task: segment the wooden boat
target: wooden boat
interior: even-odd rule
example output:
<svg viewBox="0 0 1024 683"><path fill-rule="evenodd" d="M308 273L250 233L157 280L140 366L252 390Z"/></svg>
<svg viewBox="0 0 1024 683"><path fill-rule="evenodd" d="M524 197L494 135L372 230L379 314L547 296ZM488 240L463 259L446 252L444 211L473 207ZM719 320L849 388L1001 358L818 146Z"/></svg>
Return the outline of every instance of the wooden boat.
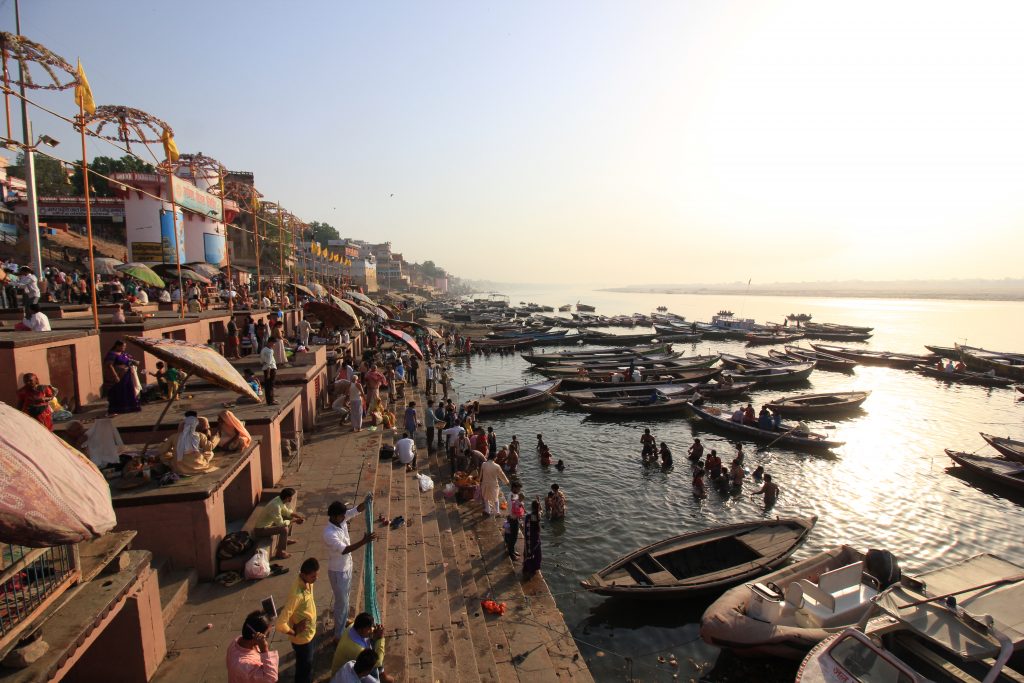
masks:
<svg viewBox="0 0 1024 683"><path fill-rule="evenodd" d="M685 598L698 594L717 591L757 576L782 564L806 539L817 520L816 516L740 523L678 535L635 550L619 558L580 583L584 588L603 595L634 598L670 599Z"/></svg>
<svg viewBox="0 0 1024 683"><path fill-rule="evenodd" d="M581 376L581 371L586 371L585 377L610 378L613 373L625 373L629 370L631 362L620 362L591 365L555 365L535 366L532 370L553 377L574 377ZM696 366L674 359L637 359L632 364L634 368L639 370L643 377L660 372L668 372L681 369L691 369Z"/></svg>
<svg viewBox="0 0 1024 683"><path fill-rule="evenodd" d="M1024 643L1020 616L1024 609L1024 567L990 554L981 554L962 562L913 577L906 577L877 596L871 611L862 619L863 631L851 628L829 637L813 648L800 665L795 683L852 683L859 681L902 683L1008 683L1023 681L1020 657L1014 657Z"/></svg>
<svg viewBox="0 0 1024 683"><path fill-rule="evenodd" d="M857 326L841 324L808 322L802 328L832 330L841 332L860 333L869 333L873 332L874 327Z"/></svg>
<svg viewBox="0 0 1024 683"><path fill-rule="evenodd" d="M642 387L634 387L620 383L615 388L599 389L587 389L555 392L553 396L567 405L576 406L604 401L619 400L648 397L655 391L662 395L670 398L682 395L691 395L700 385L690 382L656 384Z"/></svg>
<svg viewBox="0 0 1024 683"><path fill-rule="evenodd" d="M713 407L702 407L691 403L689 409L692 413L710 426L737 433L755 441L770 443L776 443L791 447L809 450L826 450L842 446L844 442L827 439L825 435L808 432L798 431L794 425L782 424L778 430L763 430L757 427L734 422L730 419L729 415Z"/></svg>
<svg viewBox="0 0 1024 683"><path fill-rule="evenodd" d="M960 351L954 347L949 347L934 345L924 345L928 350L934 354L944 358L959 359L960 357Z"/></svg>
<svg viewBox="0 0 1024 683"><path fill-rule="evenodd" d="M664 341L670 341L676 343L689 343L694 344L700 342L703 337L701 333L679 332L672 333L659 333L657 339Z"/></svg>
<svg viewBox="0 0 1024 683"><path fill-rule="evenodd" d="M553 380L502 391L479 398L479 413L484 414L514 410L538 405L550 399L553 393L558 389L560 384L559 380Z"/></svg>
<svg viewBox="0 0 1024 683"><path fill-rule="evenodd" d="M899 578L899 567L892 555L884 551L872 551L868 556L851 546L841 545L790 565L728 590L704 611L700 624L700 634L705 643L729 649L743 656L765 656L802 659L813 646L829 636L857 623L871 608L871 599ZM825 609L826 600L815 600L813 596L831 597L835 608Z"/></svg>
<svg viewBox="0 0 1024 683"><path fill-rule="evenodd" d="M726 383L705 383L698 386L697 391L702 398L716 399L737 397L745 394L756 387L757 382L734 382L730 384Z"/></svg>
<svg viewBox="0 0 1024 683"><path fill-rule="evenodd" d="M741 371L737 370L730 373L740 381L756 381L759 386L773 386L803 381L807 379L815 368L815 361L802 363L795 363L790 365L755 368L748 368Z"/></svg>
<svg viewBox="0 0 1024 683"><path fill-rule="evenodd" d="M921 373L944 381L953 383L974 384L996 387L1007 387L1013 384L1013 380L984 373L972 371L954 371L950 372L933 366L925 365L919 365L914 368Z"/></svg>
<svg viewBox="0 0 1024 683"><path fill-rule="evenodd" d="M581 339L585 344L600 345L612 345L643 344L651 343L653 340L660 339L660 336L652 332L640 334L624 335L592 331L581 334Z"/></svg>
<svg viewBox="0 0 1024 683"><path fill-rule="evenodd" d="M797 333L750 333L746 335L746 346L786 344L804 338L805 334Z"/></svg>
<svg viewBox="0 0 1024 683"><path fill-rule="evenodd" d="M678 414L686 412L688 403L694 397L693 392L683 396L674 396L670 398L661 394L656 390L652 390L647 397L637 397L595 402L580 404L581 409L593 415L605 417L647 417L670 414Z"/></svg>
<svg viewBox="0 0 1024 683"><path fill-rule="evenodd" d="M718 376L722 370L716 368L689 368L669 371L661 370L648 375L642 375L645 381L613 383L609 379L573 377L562 378L561 387L566 390L597 388L611 388L617 385L629 387L648 386L665 383L670 381L702 383L710 380Z"/></svg>
<svg viewBox="0 0 1024 683"><path fill-rule="evenodd" d="M842 358L830 354L809 349L799 346L792 346L788 345L784 347L785 349L785 354L794 358L800 361L816 361L816 369L820 369L841 372L852 372L858 363L856 360ZM774 356L778 353L774 350L770 350L768 354Z"/></svg>
<svg viewBox="0 0 1024 683"><path fill-rule="evenodd" d="M572 306L571 304L567 304L558 307L558 311L561 312L568 312L572 310Z"/></svg>
<svg viewBox="0 0 1024 683"><path fill-rule="evenodd" d="M721 353L721 362L726 368L743 370L746 369L755 369L765 367L778 365L780 363L774 362L769 364L759 359L750 358L726 353Z"/></svg>
<svg viewBox="0 0 1024 683"><path fill-rule="evenodd" d="M1001 454L1006 459L1017 462L1024 463L1024 441L1019 441L1008 438L994 436L981 432L981 437Z"/></svg>
<svg viewBox="0 0 1024 683"><path fill-rule="evenodd" d="M1024 491L1024 463L1009 461L1002 458L993 458L945 449L946 454L956 463L964 467L967 471L1003 485Z"/></svg>
<svg viewBox="0 0 1024 683"><path fill-rule="evenodd" d="M532 368L539 371L551 370L587 368L597 370L605 368L612 368L627 367L631 363L637 365L670 362L678 361L683 354L682 352L666 352L657 354L635 354L622 357L583 359L568 359Z"/></svg>
<svg viewBox="0 0 1024 683"><path fill-rule="evenodd" d="M825 393L805 394L778 399L766 404L769 409L784 416L793 417L821 417L845 413L858 409L870 395L871 391L850 391Z"/></svg>
<svg viewBox="0 0 1024 683"><path fill-rule="evenodd" d="M576 307L577 312L593 312L597 309L591 305L587 305L577 302Z"/></svg>
<svg viewBox="0 0 1024 683"><path fill-rule="evenodd" d="M629 358L634 357L668 352L671 348L671 344L657 344L633 347L628 346L597 350L592 349L584 351L568 351L533 354L522 354L522 358L533 365L556 364L570 361L585 360L617 360L624 359L628 362Z"/></svg>
<svg viewBox="0 0 1024 683"><path fill-rule="evenodd" d="M864 350L832 345L811 343L811 346L817 351L828 353L839 357L858 361L863 364L884 366L896 368L912 368L916 365L929 362L933 358L926 356L879 351Z"/></svg>
<svg viewBox="0 0 1024 683"><path fill-rule="evenodd" d="M956 344L956 348L960 353L960 358L970 368L985 371L992 369L999 375L1017 380L1024 380L1024 354L995 352L975 347Z"/></svg>
<svg viewBox="0 0 1024 683"><path fill-rule="evenodd" d="M867 332L856 332L838 331L826 329L805 329L803 336L809 339L821 339L831 341L861 342L869 340L873 335Z"/></svg>

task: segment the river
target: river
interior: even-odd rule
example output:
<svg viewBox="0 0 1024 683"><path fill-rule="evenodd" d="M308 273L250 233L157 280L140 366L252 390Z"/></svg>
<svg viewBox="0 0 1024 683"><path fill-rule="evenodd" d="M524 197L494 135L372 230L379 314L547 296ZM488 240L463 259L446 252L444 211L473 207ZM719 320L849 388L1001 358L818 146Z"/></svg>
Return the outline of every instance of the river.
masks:
<svg viewBox="0 0 1024 683"><path fill-rule="evenodd" d="M623 421L599 420L555 406L483 421L507 444L514 433L524 444L520 473L528 497L542 496L557 482L568 497L568 520L543 525L544 575L597 680L622 681L629 674L641 681L691 680L706 675L715 667L718 650L699 641L698 621L709 599L659 605L612 600L580 591L578 581L626 551L686 531L770 516L818 515L819 520L807 543L793 556L798 559L844 542L862 549L884 548L896 553L903 570L914 574L987 551L1024 565L1019 529L1024 528L1024 496L988 491L948 472L944 447L995 456L978 435L979 430L1022 440L1024 408L1012 390L950 384L904 370L859 366L853 376L816 370L804 386L753 393L754 406L784 394L836 390L871 390L862 412L847 419L812 423L846 444L830 455L812 455L774 446L765 451L746 446L748 471L762 464L783 490L776 507L767 514L749 481L739 495L719 494L712 487L706 500L693 497L685 453L695 436L730 459L734 442L683 417ZM953 341L1002 350L1019 350L1024 302L638 294L537 288L506 292L515 306L520 300L555 306L579 301L596 306L598 314L649 313L660 305L690 320L708 320L721 308L761 322L779 322L789 313L811 313L815 321L874 326L874 337L863 348L926 354L923 344L953 345ZM458 360L453 379L461 401L501 388L543 380L518 355ZM668 473L641 466L639 438L645 427L672 448L677 466ZM792 665L780 663L730 674L725 659L714 680L791 680ZM532 445L538 432L568 467L564 472L539 467ZM720 351L743 355L747 349L739 342L706 342L676 347L691 355ZM656 661L671 652L679 659L678 669Z"/></svg>

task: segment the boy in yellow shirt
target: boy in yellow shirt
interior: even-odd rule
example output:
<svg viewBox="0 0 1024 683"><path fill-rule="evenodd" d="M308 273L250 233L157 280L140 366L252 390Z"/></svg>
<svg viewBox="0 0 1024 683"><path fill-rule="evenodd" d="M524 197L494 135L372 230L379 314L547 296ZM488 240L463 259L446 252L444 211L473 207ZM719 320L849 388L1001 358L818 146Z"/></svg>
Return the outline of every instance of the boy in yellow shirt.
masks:
<svg viewBox="0 0 1024 683"><path fill-rule="evenodd" d="M306 558L300 567L299 575L290 593L285 606L278 616L277 625L278 631L289 635L296 658L295 669L295 683L312 683L312 674L315 651L313 642L316 631L317 612L314 597L313 585L317 579L319 563L315 558Z"/></svg>

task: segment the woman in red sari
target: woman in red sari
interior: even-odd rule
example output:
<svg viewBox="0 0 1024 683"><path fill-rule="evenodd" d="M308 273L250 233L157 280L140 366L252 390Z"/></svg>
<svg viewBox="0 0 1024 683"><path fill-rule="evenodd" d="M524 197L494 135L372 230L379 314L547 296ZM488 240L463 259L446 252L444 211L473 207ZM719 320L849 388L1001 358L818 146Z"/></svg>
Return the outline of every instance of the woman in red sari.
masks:
<svg viewBox="0 0 1024 683"><path fill-rule="evenodd" d="M49 402L56 396L55 390L50 385L41 385L36 374L27 372L24 376L24 383L17 393L19 409L33 417L52 431L52 410Z"/></svg>

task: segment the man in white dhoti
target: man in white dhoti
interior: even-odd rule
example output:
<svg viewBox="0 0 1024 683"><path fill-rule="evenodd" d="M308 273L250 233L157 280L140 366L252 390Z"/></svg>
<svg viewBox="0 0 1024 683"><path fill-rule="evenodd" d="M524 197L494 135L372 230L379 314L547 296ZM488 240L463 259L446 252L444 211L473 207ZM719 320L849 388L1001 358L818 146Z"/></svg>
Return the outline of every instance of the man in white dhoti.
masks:
<svg viewBox="0 0 1024 683"><path fill-rule="evenodd" d="M499 512L498 500L499 496L499 482L509 485L509 481L500 465L494 462L495 454L490 453L487 461L480 466L480 483L483 502L484 514L498 516Z"/></svg>

